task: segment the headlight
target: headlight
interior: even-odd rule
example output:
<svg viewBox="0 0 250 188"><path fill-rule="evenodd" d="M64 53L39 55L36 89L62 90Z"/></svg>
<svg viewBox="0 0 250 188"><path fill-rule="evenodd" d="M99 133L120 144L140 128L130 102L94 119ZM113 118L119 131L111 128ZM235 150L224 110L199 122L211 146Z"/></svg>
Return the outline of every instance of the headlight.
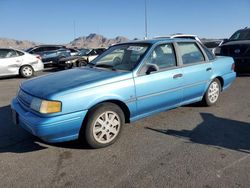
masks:
<svg viewBox="0 0 250 188"><path fill-rule="evenodd" d="M33 98L33 99L30 106L32 109L38 112L45 114L61 112L61 106L62 106L60 101L54 101L42 100L37 98Z"/></svg>

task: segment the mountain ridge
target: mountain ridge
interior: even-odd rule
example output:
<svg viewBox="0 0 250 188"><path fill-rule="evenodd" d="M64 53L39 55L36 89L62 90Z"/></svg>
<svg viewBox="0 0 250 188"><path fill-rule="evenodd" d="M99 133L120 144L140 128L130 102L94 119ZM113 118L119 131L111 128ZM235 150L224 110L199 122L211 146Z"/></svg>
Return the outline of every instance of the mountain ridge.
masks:
<svg viewBox="0 0 250 188"><path fill-rule="evenodd" d="M92 33L87 36L83 36L76 38L70 42L66 44L61 44L68 47L87 48L110 47L108 46L119 43L128 41L129 39L123 36L118 36L114 38L107 38L102 35L96 34L97 33ZM45 43L40 43L32 41L26 40L19 40L4 38L0 38L0 48L9 48L26 49L36 45L47 44Z"/></svg>

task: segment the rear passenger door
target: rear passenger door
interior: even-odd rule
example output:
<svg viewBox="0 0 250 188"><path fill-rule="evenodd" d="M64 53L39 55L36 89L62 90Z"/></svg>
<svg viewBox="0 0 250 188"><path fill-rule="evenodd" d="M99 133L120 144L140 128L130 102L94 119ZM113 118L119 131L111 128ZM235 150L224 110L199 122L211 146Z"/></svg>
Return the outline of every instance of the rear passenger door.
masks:
<svg viewBox="0 0 250 188"><path fill-rule="evenodd" d="M181 89L182 81L182 75L181 70L178 66L176 56L173 45L174 44L169 43L156 46L151 52L144 63L144 65L139 73L134 79L136 91L137 103L137 116L140 118L148 115L152 113L164 110L170 108L178 106L180 104L182 95L182 87ZM152 65L155 66L157 71L152 72L149 74L147 74L147 67Z"/></svg>
<svg viewBox="0 0 250 188"><path fill-rule="evenodd" d="M207 85L210 80L212 73L212 66L198 44L195 42L179 42L178 45L178 52L180 61L182 65L183 79L183 93L182 104L190 103L193 102L201 100L204 94Z"/></svg>

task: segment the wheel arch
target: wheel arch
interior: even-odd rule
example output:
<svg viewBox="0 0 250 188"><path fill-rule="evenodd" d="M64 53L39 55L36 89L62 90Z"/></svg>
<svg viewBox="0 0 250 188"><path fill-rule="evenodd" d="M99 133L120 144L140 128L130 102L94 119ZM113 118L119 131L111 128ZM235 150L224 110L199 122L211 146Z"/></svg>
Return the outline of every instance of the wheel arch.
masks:
<svg viewBox="0 0 250 188"><path fill-rule="evenodd" d="M130 121L130 111L128 107L125 103L120 100L114 99L110 99L112 100L106 100L99 102L91 107L89 111L94 108L101 104L106 103L112 103L120 107L124 114L126 124L127 123L131 122Z"/></svg>
<svg viewBox="0 0 250 188"><path fill-rule="evenodd" d="M212 78L214 79L212 80L217 79L220 81L221 89L222 92L224 85L224 79L220 76L216 76L218 77Z"/></svg>
<svg viewBox="0 0 250 188"><path fill-rule="evenodd" d="M91 106L88 111L86 115L83 120L81 128L79 134L79 139L82 134L83 136L83 132L85 132L84 124L85 126L86 124L90 114L90 111L95 108L99 106L98 105L105 103L112 103L118 106L119 107L120 107L124 114L125 119L125 123L130 123L130 111L128 107L125 103L120 100L115 99L112 99L108 100L104 100L97 103Z"/></svg>

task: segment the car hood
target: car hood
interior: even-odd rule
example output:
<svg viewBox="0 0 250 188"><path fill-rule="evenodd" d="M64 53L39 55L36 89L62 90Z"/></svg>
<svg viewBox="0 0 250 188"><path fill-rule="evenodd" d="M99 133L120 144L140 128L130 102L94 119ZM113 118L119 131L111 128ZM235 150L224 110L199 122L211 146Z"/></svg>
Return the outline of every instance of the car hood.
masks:
<svg viewBox="0 0 250 188"><path fill-rule="evenodd" d="M49 99L56 95L62 95L68 92L72 92L99 86L100 85L106 84L117 81L127 79L132 77L132 72L121 72L113 71L102 69L84 67L82 68L78 68L59 72L31 79L24 82L20 86L22 90L36 97L47 99Z"/></svg>
<svg viewBox="0 0 250 188"><path fill-rule="evenodd" d="M229 41L221 45L221 46L225 46L238 45L242 45L247 44L245 45L250 45L250 40L238 40L236 41Z"/></svg>

